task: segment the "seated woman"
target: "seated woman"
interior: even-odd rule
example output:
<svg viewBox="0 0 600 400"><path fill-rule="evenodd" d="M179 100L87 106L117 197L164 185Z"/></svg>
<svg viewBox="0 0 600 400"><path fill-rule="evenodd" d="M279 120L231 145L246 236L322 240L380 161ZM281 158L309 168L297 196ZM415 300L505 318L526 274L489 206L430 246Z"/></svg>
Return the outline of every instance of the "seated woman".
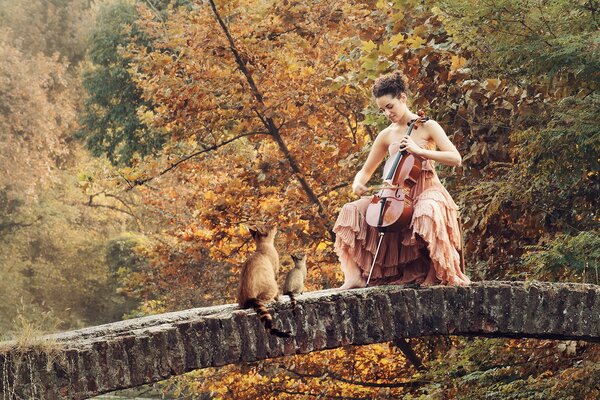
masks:
<svg viewBox="0 0 600 400"><path fill-rule="evenodd" d="M400 232L389 232L384 235L369 285L395 284L446 285L468 285L470 280L461 269L460 251L462 242L458 219L457 206L437 176L433 163L437 162L447 165L460 166L462 158L437 121L430 120L423 124L408 137L407 132L408 124L419 116L408 109L405 78L398 72L378 77L372 89L377 105L390 121L390 125L379 133L373 144L365 164L355 176L352 189L355 194L362 196L368 189L365 185L387 154L391 155L384 167L384 177L392 166L393 155L404 150L424 158L421 173L411 192L414 203L414 211L410 225ZM379 237L378 230L366 224L365 215L372 196L365 196L358 200L344 205L333 228L336 235L335 250L339 257L345 278L342 289L364 287L373 261Z"/></svg>

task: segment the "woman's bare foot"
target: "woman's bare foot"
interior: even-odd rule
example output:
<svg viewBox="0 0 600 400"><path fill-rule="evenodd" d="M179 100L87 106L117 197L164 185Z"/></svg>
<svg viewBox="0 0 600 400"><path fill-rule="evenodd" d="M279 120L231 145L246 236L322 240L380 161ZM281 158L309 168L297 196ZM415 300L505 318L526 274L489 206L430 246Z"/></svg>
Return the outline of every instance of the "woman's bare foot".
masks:
<svg viewBox="0 0 600 400"><path fill-rule="evenodd" d="M338 289L347 289L360 288L365 287L367 281L363 278L361 269L357 265L348 255L341 258L341 269L344 274L344 284Z"/></svg>
<svg viewBox="0 0 600 400"><path fill-rule="evenodd" d="M365 287L366 283L365 279L361 277L344 282L344 284L338 288L344 290L346 289L361 288Z"/></svg>

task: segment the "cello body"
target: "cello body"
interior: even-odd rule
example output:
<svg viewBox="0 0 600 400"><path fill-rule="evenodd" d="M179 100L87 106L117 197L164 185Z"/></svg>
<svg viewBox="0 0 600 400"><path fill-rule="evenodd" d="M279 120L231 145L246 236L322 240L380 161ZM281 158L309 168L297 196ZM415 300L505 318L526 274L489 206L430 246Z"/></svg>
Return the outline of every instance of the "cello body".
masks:
<svg viewBox="0 0 600 400"><path fill-rule="evenodd" d="M392 181L393 186L401 186L400 188L386 189L382 189L378 194L374 195L366 211L366 223L382 232L393 232L402 230L410 225L414 209L413 204L414 200L410 193L412 188L416 183L420 173L423 159L411 154L403 158L397 170L398 179Z"/></svg>
<svg viewBox="0 0 600 400"><path fill-rule="evenodd" d="M366 211L366 221L368 225L374 227L380 232L395 232L403 230L410 225L414 209L413 205L414 201L410 193L417 181L421 172L422 166L423 158L407 152L403 151L397 153L393 164L385 180L391 183L391 188L384 188L374 195ZM412 122L409 126L408 135L412 132L413 128L417 128L419 123L425 122L429 118L421 116L419 112L420 118Z"/></svg>

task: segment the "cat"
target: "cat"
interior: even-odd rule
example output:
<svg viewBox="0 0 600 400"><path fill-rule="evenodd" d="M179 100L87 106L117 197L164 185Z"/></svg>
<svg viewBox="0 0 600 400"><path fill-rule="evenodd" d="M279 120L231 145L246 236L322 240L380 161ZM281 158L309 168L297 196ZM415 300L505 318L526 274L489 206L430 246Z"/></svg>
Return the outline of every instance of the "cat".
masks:
<svg viewBox="0 0 600 400"><path fill-rule="evenodd" d="M277 232L276 227L253 227L249 229L252 236L256 244L256 249L247 259L242 268L237 300L240 307L245 308L251 308L255 309L261 321L269 333L282 338L286 338L291 337L291 333L282 331L272 327L272 316L265 306L265 304L276 299L279 293L276 277L279 271L279 256L274 246L274 239Z"/></svg>
<svg viewBox="0 0 600 400"><path fill-rule="evenodd" d="M292 308L295 308L297 302L293 295L302 294L304 290L304 284L307 273L307 268L306 264L307 256L303 253L291 254L291 257L294 262L294 266L287 274L283 288L283 295L289 295Z"/></svg>

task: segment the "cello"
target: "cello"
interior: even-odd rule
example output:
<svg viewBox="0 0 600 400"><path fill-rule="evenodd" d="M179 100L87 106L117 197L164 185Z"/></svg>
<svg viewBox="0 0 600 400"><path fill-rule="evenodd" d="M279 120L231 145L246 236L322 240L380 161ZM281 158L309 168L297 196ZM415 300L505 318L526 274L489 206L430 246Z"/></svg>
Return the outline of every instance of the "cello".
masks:
<svg viewBox="0 0 600 400"><path fill-rule="evenodd" d="M391 184L370 188L370 190L380 190L372 198L366 212L366 223L379 231L379 240L367 281L365 286L368 286L385 232L399 232L410 225L414 209L413 204L414 200L410 193L417 181L421 172L423 158L403 150L396 153L393 163L388 173L383 181ZM410 136L413 130L417 129L422 124L429 120L420 109L417 119L412 120L408 126L407 135Z"/></svg>

